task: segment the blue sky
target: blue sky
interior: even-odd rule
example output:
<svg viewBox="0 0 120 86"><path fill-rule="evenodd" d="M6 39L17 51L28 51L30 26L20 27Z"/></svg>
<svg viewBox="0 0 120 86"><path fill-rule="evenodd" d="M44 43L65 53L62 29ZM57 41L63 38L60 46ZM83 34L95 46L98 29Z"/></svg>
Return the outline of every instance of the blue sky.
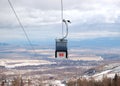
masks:
<svg viewBox="0 0 120 86"><path fill-rule="evenodd" d="M72 22L69 26L69 34L68 39L71 40L76 40L80 41L85 40L89 40L106 39L106 38L110 39L118 39L120 36L120 0L63 0L64 4L64 19L68 19ZM60 20L61 22L60 0L11 0L12 3L29 37L32 42L39 41L39 42L46 41L48 42L57 38L61 37L61 25ZM20 27L7 1L8 0L0 0L0 42L13 42L18 41L16 42L22 41L26 41L26 39L23 32ZM119 41L117 40L113 40L117 42Z"/></svg>

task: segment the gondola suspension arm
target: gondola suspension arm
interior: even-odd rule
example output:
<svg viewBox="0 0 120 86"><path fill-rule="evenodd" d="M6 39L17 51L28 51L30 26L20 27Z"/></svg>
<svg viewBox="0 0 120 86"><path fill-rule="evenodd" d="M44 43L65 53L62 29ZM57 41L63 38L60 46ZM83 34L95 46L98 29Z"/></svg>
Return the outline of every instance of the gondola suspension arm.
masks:
<svg viewBox="0 0 120 86"><path fill-rule="evenodd" d="M62 22L65 23L66 27L66 34L61 38L62 40L66 38L67 38L68 34L68 23L71 23L70 20L67 20L63 19Z"/></svg>

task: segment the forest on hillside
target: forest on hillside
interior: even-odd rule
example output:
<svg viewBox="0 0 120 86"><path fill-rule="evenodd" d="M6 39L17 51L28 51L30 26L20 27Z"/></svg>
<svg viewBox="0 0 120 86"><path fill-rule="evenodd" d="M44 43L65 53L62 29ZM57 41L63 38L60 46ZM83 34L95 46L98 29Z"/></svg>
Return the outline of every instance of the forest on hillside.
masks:
<svg viewBox="0 0 120 86"><path fill-rule="evenodd" d="M80 78L74 81L72 80L68 81L67 86L120 86L120 76L119 76L116 74L113 79L111 78L103 77L103 79L101 80L96 80L93 78L89 79L89 80L85 78Z"/></svg>
<svg viewBox="0 0 120 86"><path fill-rule="evenodd" d="M105 77L104 76L102 80L95 80L94 78L88 79L84 78L80 78L76 80L74 80L72 79L67 82L65 86L120 86L120 76L119 76L116 74L114 78L109 78ZM30 79L29 78L26 82L23 78L22 80L22 77L18 77L16 78L15 78L12 80L10 85L7 84L6 80L2 80L0 86L61 86L59 85L55 85L48 83L45 84L40 81L38 84L39 85L34 85Z"/></svg>

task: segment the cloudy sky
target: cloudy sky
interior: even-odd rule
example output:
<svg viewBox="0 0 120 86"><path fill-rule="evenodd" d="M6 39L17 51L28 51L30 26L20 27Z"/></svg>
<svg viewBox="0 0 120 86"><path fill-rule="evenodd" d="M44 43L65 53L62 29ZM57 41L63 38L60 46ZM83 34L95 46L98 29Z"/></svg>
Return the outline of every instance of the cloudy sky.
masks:
<svg viewBox="0 0 120 86"><path fill-rule="evenodd" d="M120 0L63 0L64 10L64 19L68 19L72 22L69 26L69 34L68 39L84 40L89 39L106 38L113 38L120 37ZM10 0L12 3L20 19L31 41L44 40L53 40L57 38L61 37L61 22L60 24L61 18L61 0ZM22 30L19 25L11 8L7 0L0 0L0 42L13 41L22 41L26 40L26 39Z"/></svg>

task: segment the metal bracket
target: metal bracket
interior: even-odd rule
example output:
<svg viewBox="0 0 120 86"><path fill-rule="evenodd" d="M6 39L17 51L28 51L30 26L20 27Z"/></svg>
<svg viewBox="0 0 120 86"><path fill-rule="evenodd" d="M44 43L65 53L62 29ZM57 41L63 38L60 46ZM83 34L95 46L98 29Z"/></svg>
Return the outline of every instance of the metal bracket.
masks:
<svg viewBox="0 0 120 86"><path fill-rule="evenodd" d="M63 19L62 21L65 23L66 27L66 33L63 37L63 38L60 39L62 40L66 38L67 38L68 34L68 23L71 23L70 20L67 20Z"/></svg>

